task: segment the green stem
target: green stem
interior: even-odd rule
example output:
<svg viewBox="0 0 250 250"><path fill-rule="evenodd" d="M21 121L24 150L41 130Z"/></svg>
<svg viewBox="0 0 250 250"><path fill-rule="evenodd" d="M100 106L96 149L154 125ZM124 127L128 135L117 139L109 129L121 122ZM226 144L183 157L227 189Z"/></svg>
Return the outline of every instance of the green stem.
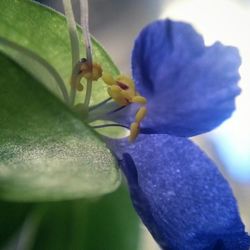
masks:
<svg viewBox="0 0 250 250"><path fill-rule="evenodd" d="M70 38L71 45L72 65L72 72L71 83L70 102L72 106L74 103L76 93L77 75L75 75L77 64L80 60L80 53L79 42L74 14L72 8L71 0L63 0L63 3L66 16L68 25L68 29Z"/></svg>
<svg viewBox="0 0 250 250"><path fill-rule="evenodd" d="M88 65L92 66L93 62L92 55L92 50L91 37L89 31L89 25L88 6L88 0L80 0L80 4L81 20L81 25L83 29L83 41L85 45L86 51L86 57ZM86 92L85 96L84 105L84 109L88 115L89 109L89 105L91 97L92 89L92 80L87 80Z"/></svg>

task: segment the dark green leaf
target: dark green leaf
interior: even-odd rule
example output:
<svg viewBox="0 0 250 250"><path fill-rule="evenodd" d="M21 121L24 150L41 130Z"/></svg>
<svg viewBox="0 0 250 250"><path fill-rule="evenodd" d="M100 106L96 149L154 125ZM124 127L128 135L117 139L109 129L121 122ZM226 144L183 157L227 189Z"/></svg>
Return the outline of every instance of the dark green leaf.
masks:
<svg viewBox="0 0 250 250"><path fill-rule="evenodd" d="M119 185L120 177L115 161L103 142L100 141L96 134L92 131L58 100L52 95L34 79L14 63L4 56L0 55L0 125L1 129L0 138L0 198L19 200L49 200L72 199L79 197L91 197L100 195L112 191Z"/></svg>
<svg viewBox="0 0 250 250"><path fill-rule="evenodd" d="M11 241L14 235L18 232L22 225L25 218L29 212L32 208L32 205L27 203L26 203L4 202L2 200L0 203L0 248L8 242L6 241Z"/></svg>
<svg viewBox="0 0 250 250"><path fill-rule="evenodd" d="M46 211L41 219L41 223L37 232L34 245L33 250L53 250L57 249L64 250L128 250L134 250L138 249L139 235L139 221L133 209L127 192L123 186L116 192L92 201L80 200L76 201L55 203L44 204L44 208Z"/></svg>

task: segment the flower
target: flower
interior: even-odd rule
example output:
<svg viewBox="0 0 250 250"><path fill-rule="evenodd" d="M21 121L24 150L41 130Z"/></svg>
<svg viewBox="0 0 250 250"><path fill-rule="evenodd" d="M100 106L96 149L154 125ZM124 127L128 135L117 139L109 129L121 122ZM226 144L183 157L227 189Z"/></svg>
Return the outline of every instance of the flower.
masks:
<svg viewBox="0 0 250 250"><path fill-rule="evenodd" d="M41 36L33 36L36 32L30 32L29 27L36 31L36 20L42 20L42 24L46 24L47 17L53 18L49 25L56 20L55 14L46 10L42 16L42 9L32 8L36 18L32 22L32 26L23 25L25 19L16 21L25 28L15 27L21 37L9 33L9 25L14 13L27 13L32 3L28 1L17 1L14 8L7 8L11 13L5 17L3 33L11 40L1 39L2 43L40 63L55 80L68 106L81 113L76 117L69 112L57 112L56 108L64 107L37 84L32 84L30 77L24 72L20 71L20 75L16 76L10 67L8 74L16 77L2 80L3 90L3 113L5 122L2 151L12 167L7 169L3 163L4 176L1 189L6 197L22 199L49 198L63 199L78 193L75 188L83 182L75 162L81 160L94 161L93 156L104 162L95 142L91 148L90 142L94 137L88 137L89 130L82 125L81 118L90 123L96 119L101 118L118 122L118 126L132 127L134 143L130 143L127 139L116 140L106 139L107 145L115 154L127 178L133 203L141 218L161 247L167 249L248 249L249 240L239 216L237 206L230 187L210 160L192 143L186 137L209 131L231 115L234 108L234 99L240 92L236 84L238 77L238 69L240 62L237 50L231 47L225 47L218 43L206 49L202 39L189 25L168 20L156 22L145 28L136 41L132 62L135 84L125 77L111 78L110 94L115 102L104 101L89 108L92 84L102 73L101 65L92 63L90 37L88 31L87 12L81 20L85 20L84 26L87 59L80 60L80 48L70 0L64 2L68 22L72 53L72 69L70 93L67 92L66 77L62 79L58 71L44 59L43 54L48 49L48 54L53 53L45 59L51 59L62 51L67 51L68 47L60 45L64 50L49 48L47 43L40 49L32 43L43 44L44 33L57 30L56 40L64 27L58 21L49 29L41 29ZM84 103L75 102L76 91L83 91L80 77L85 77L87 81ZM92 191L91 183L97 184L98 177L83 186L84 191L91 189L91 195L101 194ZM71 146L71 131L74 127L74 138L80 133L77 142L84 141L85 147L76 142ZM99 171L91 167L91 172L84 172L86 180ZM10 41L15 37L23 42L19 45ZM22 101L26 97L30 98L34 92L35 96L31 102ZM19 84L16 78L20 77L26 84ZM20 135L25 126L31 129ZM123 107L117 107L117 103L127 104ZM116 107L114 111L108 112L110 107ZM65 118L67 127L61 126ZM40 191L42 186L46 189L45 193ZM54 125L59 126L58 130L53 130ZM140 125L141 135L137 137ZM77 178L71 178L72 171ZM47 60L59 65L54 60ZM36 90L41 91L36 97ZM56 116L56 123L51 117ZM67 169L66 175L61 174ZM68 157L73 160L67 162ZM48 97L48 102L43 101ZM44 181L48 177L49 182Z"/></svg>
<svg viewBox="0 0 250 250"><path fill-rule="evenodd" d="M140 217L162 249L179 249L192 250L208 249L247 250L250 245L250 238L246 233L238 212L236 201L228 184L213 163L196 145L186 138L209 131L220 124L231 115L234 109L235 97L241 92L237 84L239 78L238 69L241 62L240 57L236 48L225 46L218 42L209 47L205 46L202 38L189 24L167 20L154 22L143 29L136 40L132 56L132 63L133 77L140 94L146 97L148 114L141 124L141 133L134 143L129 143L126 139L120 140L113 140L107 139L107 143L118 159L121 167L127 179L133 204ZM130 125L137 105L129 105L124 109L112 114L107 118L126 126Z"/></svg>

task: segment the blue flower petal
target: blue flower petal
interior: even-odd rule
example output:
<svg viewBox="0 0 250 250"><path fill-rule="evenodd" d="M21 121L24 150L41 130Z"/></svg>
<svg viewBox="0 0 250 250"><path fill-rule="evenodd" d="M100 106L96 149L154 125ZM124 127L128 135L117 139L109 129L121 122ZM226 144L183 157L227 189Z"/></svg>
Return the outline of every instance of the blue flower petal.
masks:
<svg viewBox="0 0 250 250"><path fill-rule="evenodd" d="M209 131L217 126L231 115L235 107L235 97L241 92L237 84L240 77L238 71L241 61L238 51L235 47L225 46L218 42L209 47L206 47L202 38L189 24L167 20L163 20L155 22L144 28L136 40L132 56L132 63L133 77L140 93L148 98L148 115L143 124L144 131L156 133L163 133L172 134L178 136L192 136Z"/></svg>
<svg viewBox="0 0 250 250"><path fill-rule="evenodd" d="M133 203L135 208L143 221L156 240L163 249L174 250L247 250L250 245L250 240L244 230L244 226L240 219L236 202L231 190L228 184L214 165L199 148L186 138L181 138L165 135L141 135L135 143L130 144L125 140L108 141L108 144L120 160L121 167L127 178Z"/></svg>

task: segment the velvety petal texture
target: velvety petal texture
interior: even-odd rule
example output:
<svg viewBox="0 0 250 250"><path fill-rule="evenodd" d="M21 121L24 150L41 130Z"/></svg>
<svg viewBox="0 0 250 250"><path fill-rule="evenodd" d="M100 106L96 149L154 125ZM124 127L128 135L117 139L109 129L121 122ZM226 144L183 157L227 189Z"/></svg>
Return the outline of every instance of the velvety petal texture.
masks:
<svg viewBox="0 0 250 250"><path fill-rule="evenodd" d="M237 48L225 46L218 42L211 46L206 47L202 38L190 25L182 22L176 22L169 20L160 20L152 23L142 30L135 42L132 58L132 63L133 77L140 93L148 98L148 115L142 125L144 132L153 133L163 133L172 134L178 136L192 136L209 131L217 126L231 115L235 107L235 97L241 92L237 84L239 77L238 71L241 61Z"/></svg>
<svg viewBox="0 0 250 250"><path fill-rule="evenodd" d="M236 202L231 190L228 184L214 165L208 158L199 148L186 138L181 138L165 135L140 135L136 142L131 144L126 140L118 140L108 141L108 145L114 152L120 161L121 166L127 178L133 203L136 210L144 223L162 248L167 250L248 250L250 244L250 240L244 230L244 226L240 219Z"/></svg>

